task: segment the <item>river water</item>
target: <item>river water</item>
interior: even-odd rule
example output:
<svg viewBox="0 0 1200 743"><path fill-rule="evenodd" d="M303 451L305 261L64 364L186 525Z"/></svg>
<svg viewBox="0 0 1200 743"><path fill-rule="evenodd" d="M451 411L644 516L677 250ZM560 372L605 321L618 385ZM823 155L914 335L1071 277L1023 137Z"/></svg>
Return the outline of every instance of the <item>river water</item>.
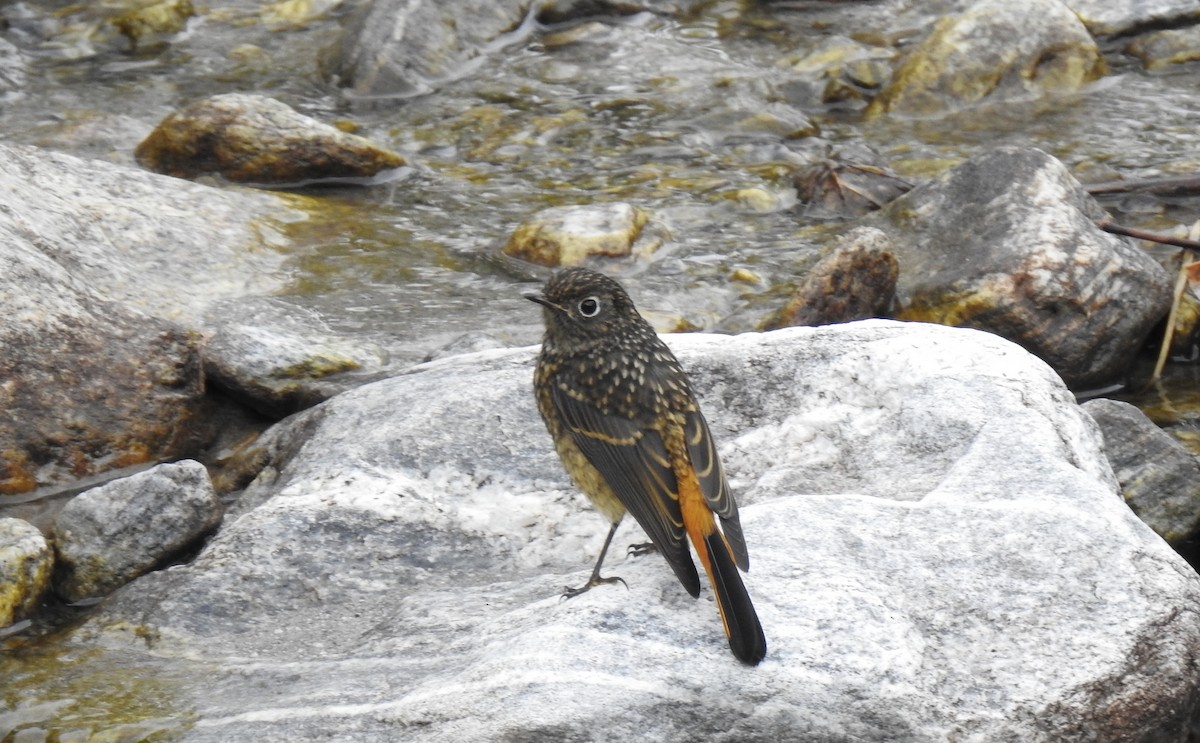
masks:
<svg viewBox="0 0 1200 743"><path fill-rule="evenodd" d="M472 73L420 98L347 102L317 75L317 56L335 37L347 7L317 0L263 5L245 2L204 8L180 34L133 48L109 24L117 4L20 3L5 5L6 37L30 56L25 89L0 103L0 139L133 165L132 150L163 116L199 97L232 91L269 94L323 121L349 122L365 136L405 154L414 166L389 184L309 190L289 196L310 218L288 226L296 248L284 265L282 300L318 318L329 330L376 343L388 351L394 368L417 362L469 331L497 344L533 344L540 335L540 314L520 294L545 273L501 258L496 249L521 219L546 206L621 200L650 211L669 226L674 239L648 262L614 262L606 268L627 282L640 307L662 326L744 332L775 307L823 245L848 225L810 219L795 204L789 173L842 143L868 144L900 174L916 182L988 148L1003 145L1040 146L1084 176L1137 178L1200 172L1200 75L1193 65L1150 74L1109 43L1110 74L1074 96L975 109L928 120L864 119L857 108L814 107L790 84L796 76L779 62L813 49L835 30L851 27L884 33L895 3L808 4L812 9L713 1L682 20L645 14L590 28L573 43L538 33L492 52ZM1123 392L1189 444L1200 412L1200 370L1178 361L1160 386L1139 385ZM1158 230L1186 227L1199 217L1197 201L1131 197L1105 202L1121 223ZM28 684L101 687L84 658L59 657L52 638L21 670ZM154 720L155 689L129 688L129 719ZM736 198L744 188L765 193L766 210ZM129 732L132 740L154 733L143 727ZM793 137L813 124L820 134ZM1150 248L1166 260L1171 250Z"/></svg>
<svg viewBox="0 0 1200 743"><path fill-rule="evenodd" d="M309 218L290 227L297 248L284 267L288 301L315 315L331 330L375 341L389 351L393 368L418 361L469 330L503 345L537 341L539 317L519 292L544 273L499 258L496 249L519 221L548 205L624 200L650 211L669 225L674 239L649 262L614 262L606 268L629 282L638 304L663 326L731 332L748 330L777 304L820 247L847 226L810 219L793 205L790 172L844 143L868 144L902 175L916 182L984 149L1003 144L1037 145L1080 171L1134 177L1195 172L1199 155L1194 112L1200 105L1200 78L1190 66L1150 75L1112 48L1110 74L1076 96L988 107L929 120L863 119L857 108L814 106L781 61L800 57L846 27L886 32L894 4L813 4L805 11L735 3L703 3L685 20L642 14L577 33L573 43L551 32L524 37L493 52L469 74L424 97L349 103L318 77L316 58L336 37L345 6L295 2L264 6L245 4L204 8L179 35L143 42L137 51L111 27L109 6L10 5L8 38L32 56L25 92L0 108L0 138L133 165L131 150L164 115L201 96L240 90L272 95L321 120L352 124L358 132L409 157L414 166L394 182L366 188L322 189L294 196ZM1123 222L1162 229L1195 220L1194 205L1133 200L1109 204ZM759 189L773 207L753 209L735 197L741 189ZM787 137L812 125L819 134Z"/></svg>

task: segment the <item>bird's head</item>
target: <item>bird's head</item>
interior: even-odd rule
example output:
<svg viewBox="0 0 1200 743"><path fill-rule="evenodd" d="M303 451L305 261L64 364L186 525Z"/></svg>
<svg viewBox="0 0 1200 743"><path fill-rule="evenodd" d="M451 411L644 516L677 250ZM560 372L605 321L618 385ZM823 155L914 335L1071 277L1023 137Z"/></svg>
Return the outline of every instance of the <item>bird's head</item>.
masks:
<svg viewBox="0 0 1200 743"><path fill-rule="evenodd" d="M596 271L581 267L571 267L558 272L547 281L541 293L525 294L526 298L541 305L548 338L556 342L584 342L607 336L626 324L643 322L630 298L618 282Z"/></svg>

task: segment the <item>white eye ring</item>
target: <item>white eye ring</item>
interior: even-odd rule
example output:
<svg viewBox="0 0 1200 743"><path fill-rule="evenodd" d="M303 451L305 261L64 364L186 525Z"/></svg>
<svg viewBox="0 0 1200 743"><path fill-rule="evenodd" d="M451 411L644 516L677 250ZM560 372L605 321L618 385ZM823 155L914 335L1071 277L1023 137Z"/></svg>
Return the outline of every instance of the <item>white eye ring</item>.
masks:
<svg viewBox="0 0 1200 743"><path fill-rule="evenodd" d="M588 296L579 302L578 307L580 315L586 318L592 318L599 314L601 308L601 304L599 298L595 296Z"/></svg>

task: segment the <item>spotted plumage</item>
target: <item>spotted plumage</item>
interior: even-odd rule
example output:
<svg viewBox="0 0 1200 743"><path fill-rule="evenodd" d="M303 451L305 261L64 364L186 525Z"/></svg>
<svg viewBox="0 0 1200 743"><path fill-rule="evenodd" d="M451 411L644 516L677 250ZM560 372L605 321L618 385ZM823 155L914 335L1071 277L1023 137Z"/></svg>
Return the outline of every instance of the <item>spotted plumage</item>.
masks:
<svg viewBox="0 0 1200 743"><path fill-rule="evenodd" d="M614 533L627 510L633 515L691 595L699 596L700 581L688 545L689 539L712 582L731 649L741 661L756 665L766 653L763 631L737 569L748 569L748 556L735 501L727 483L706 422L694 398L686 373L616 281L590 269L568 268L551 277L541 294L527 296L542 305L546 331L534 378L538 407L568 473L612 525L589 583L565 594L572 597L598 584L620 579L602 579L599 571Z"/></svg>

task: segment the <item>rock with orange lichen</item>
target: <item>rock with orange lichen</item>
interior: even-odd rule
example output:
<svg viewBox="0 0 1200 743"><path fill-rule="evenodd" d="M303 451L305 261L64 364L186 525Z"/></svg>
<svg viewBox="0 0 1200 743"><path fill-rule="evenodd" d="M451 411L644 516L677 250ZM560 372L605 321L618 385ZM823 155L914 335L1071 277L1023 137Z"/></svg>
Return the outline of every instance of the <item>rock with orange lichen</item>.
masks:
<svg viewBox="0 0 1200 743"><path fill-rule="evenodd" d="M223 94L200 100L165 118L134 152L139 163L150 170L184 179L213 174L235 182L268 185L291 185L327 181L360 181L406 165L404 157L363 138L299 113L282 102L252 94Z"/></svg>
<svg viewBox="0 0 1200 743"><path fill-rule="evenodd" d="M759 329L766 330L799 325L819 325L846 322L876 317L887 317L893 304L899 267L886 235L876 228L862 227L851 231L841 238L831 251L812 268L786 304L760 324Z"/></svg>
<svg viewBox="0 0 1200 743"><path fill-rule="evenodd" d="M177 455L187 443L189 422L204 407L199 334L101 298L48 257L18 244L4 249L5 270L0 277L0 312L7 320L0 324L0 475L0 493L25 492L42 485L62 483L106 470Z"/></svg>
<svg viewBox="0 0 1200 743"><path fill-rule="evenodd" d="M200 318L214 301L277 285L269 270L278 262L264 213L285 211L278 197L262 192L232 193L138 170L23 146L0 145L0 185L5 208L0 210L0 432L0 495L68 483L130 465L190 455L210 442L212 404L202 374Z"/></svg>

